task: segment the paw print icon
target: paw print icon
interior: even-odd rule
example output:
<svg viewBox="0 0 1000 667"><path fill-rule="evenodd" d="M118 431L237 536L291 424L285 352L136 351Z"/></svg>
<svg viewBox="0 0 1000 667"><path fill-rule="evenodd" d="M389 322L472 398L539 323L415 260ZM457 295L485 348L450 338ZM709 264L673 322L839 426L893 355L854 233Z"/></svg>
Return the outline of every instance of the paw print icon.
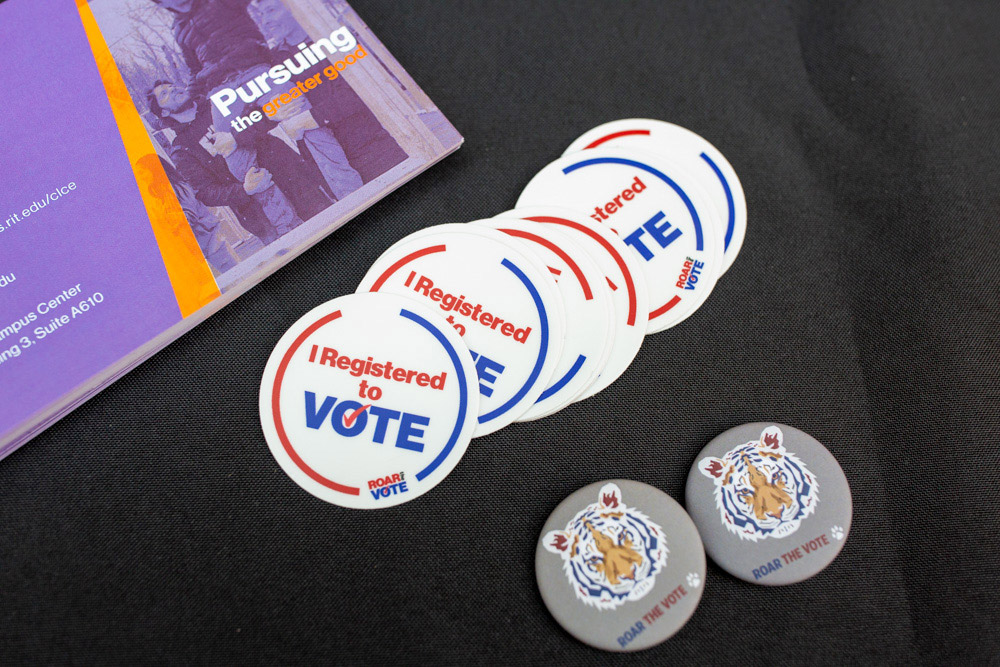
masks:
<svg viewBox="0 0 1000 667"><path fill-rule="evenodd" d="M694 572L692 572L687 575L686 579L687 585L691 588L698 588L701 584L701 580L698 574Z"/></svg>
<svg viewBox="0 0 1000 667"><path fill-rule="evenodd" d="M839 541L843 539L846 536L842 527L838 525L831 526L831 534L833 538Z"/></svg>

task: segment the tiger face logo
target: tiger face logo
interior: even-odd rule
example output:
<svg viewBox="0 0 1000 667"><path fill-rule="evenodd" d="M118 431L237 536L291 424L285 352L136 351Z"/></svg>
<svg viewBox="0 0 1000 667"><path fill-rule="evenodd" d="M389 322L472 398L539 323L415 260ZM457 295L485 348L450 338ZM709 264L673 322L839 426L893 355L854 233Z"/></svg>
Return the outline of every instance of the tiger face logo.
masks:
<svg viewBox="0 0 1000 667"><path fill-rule="evenodd" d="M544 536L543 543L547 550L562 557L564 571L577 597L586 604L602 610L614 609L629 600L638 600L654 588L655 576L666 568L668 550L662 528L637 509L628 507L623 502L620 488L611 482L601 488L596 502L585 507L570 521L565 530L551 531Z"/></svg>
<svg viewBox="0 0 1000 667"><path fill-rule="evenodd" d="M715 481L715 499L723 524L740 538L755 542L769 537L782 538L795 532L803 520L815 512L818 501L818 482L801 460L784 448L782 431L776 426L770 426L763 431L759 441L751 441L733 448L721 458L707 457L698 462L699 471Z"/></svg>

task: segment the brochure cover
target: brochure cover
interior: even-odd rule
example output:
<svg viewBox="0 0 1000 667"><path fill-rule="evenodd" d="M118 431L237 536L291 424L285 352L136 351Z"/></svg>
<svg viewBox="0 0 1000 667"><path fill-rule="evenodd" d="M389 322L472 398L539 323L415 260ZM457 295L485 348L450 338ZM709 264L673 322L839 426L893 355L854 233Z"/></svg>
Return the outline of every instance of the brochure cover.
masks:
<svg viewBox="0 0 1000 667"><path fill-rule="evenodd" d="M6 455L77 405L201 321L386 194L459 147L462 138L347 3L340 0L90 0L8 0L0 5L0 89L0 180L0 458Z"/></svg>

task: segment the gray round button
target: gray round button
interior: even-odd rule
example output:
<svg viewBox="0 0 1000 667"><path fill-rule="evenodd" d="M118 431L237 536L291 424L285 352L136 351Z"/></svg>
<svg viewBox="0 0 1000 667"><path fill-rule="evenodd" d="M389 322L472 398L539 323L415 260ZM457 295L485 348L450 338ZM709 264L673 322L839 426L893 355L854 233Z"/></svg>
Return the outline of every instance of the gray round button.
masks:
<svg viewBox="0 0 1000 667"><path fill-rule="evenodd" d="M708 555L724 570L748 582L765 585L785 585L799 582L820 572L838 555L846 540L852 520L852 504L850 490L842 469L830 452L811 436L793 427L767 422L757 422L730 429L711 441L696 458L685 487L687 507L702 536Z"/></svg>
<svg viewBox="0 0 1000 667"><path fill-rule="evenodd" d="M677 502L655 487L626 479L594 483L573 493L557 507L546 522L536 550L536 574L542 598L556 621L577 639L596 648L616 652L637 651L659 644L675 634L689 619L700 601L706 573L705 553L695 525Z"/></svg>

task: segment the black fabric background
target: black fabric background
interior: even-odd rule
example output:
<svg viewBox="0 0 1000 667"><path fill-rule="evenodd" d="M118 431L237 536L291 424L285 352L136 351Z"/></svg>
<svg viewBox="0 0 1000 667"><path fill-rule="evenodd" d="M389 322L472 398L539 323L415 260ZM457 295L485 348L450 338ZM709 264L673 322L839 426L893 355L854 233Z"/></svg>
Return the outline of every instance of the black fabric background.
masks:
<svg viewBox="0 0 1000 667"><path fill-rule="evenodd" d="M1000 124L1000 5L994 2L933 3L777 2L463 3L356 0L356 8L467 139L459 152L377 205L0 464L0 662L156 663L568 663L669 662L783 664L988 662L1000 660L1000 491L1000 337L998 333ZM281 473L261 437L256 408L259 377L270 350L284 330L313 305L353 290L371 262L392 242L422 226L491 216L511 207L528 179L586 129L609 119L638 116L668 119L702 133L729 157L746 189L750 223L742 254L696 317L648 339L631 369L606 392L540 422L513 426L475 442L450 478L419 501L377 512L349 511L315 500ZM648 482L682 500L686 473L700 447L731 425L771 419L800 427L824 442L841 463L854 490L854 526L842 555L822 574L798 585L773 590L742 583L710 564L702 605L687 626L669 642L632 657L601 653L576 642L550 618L534 585L535 540L550 510L570 492L593 481L620 476Z"/></svg>

